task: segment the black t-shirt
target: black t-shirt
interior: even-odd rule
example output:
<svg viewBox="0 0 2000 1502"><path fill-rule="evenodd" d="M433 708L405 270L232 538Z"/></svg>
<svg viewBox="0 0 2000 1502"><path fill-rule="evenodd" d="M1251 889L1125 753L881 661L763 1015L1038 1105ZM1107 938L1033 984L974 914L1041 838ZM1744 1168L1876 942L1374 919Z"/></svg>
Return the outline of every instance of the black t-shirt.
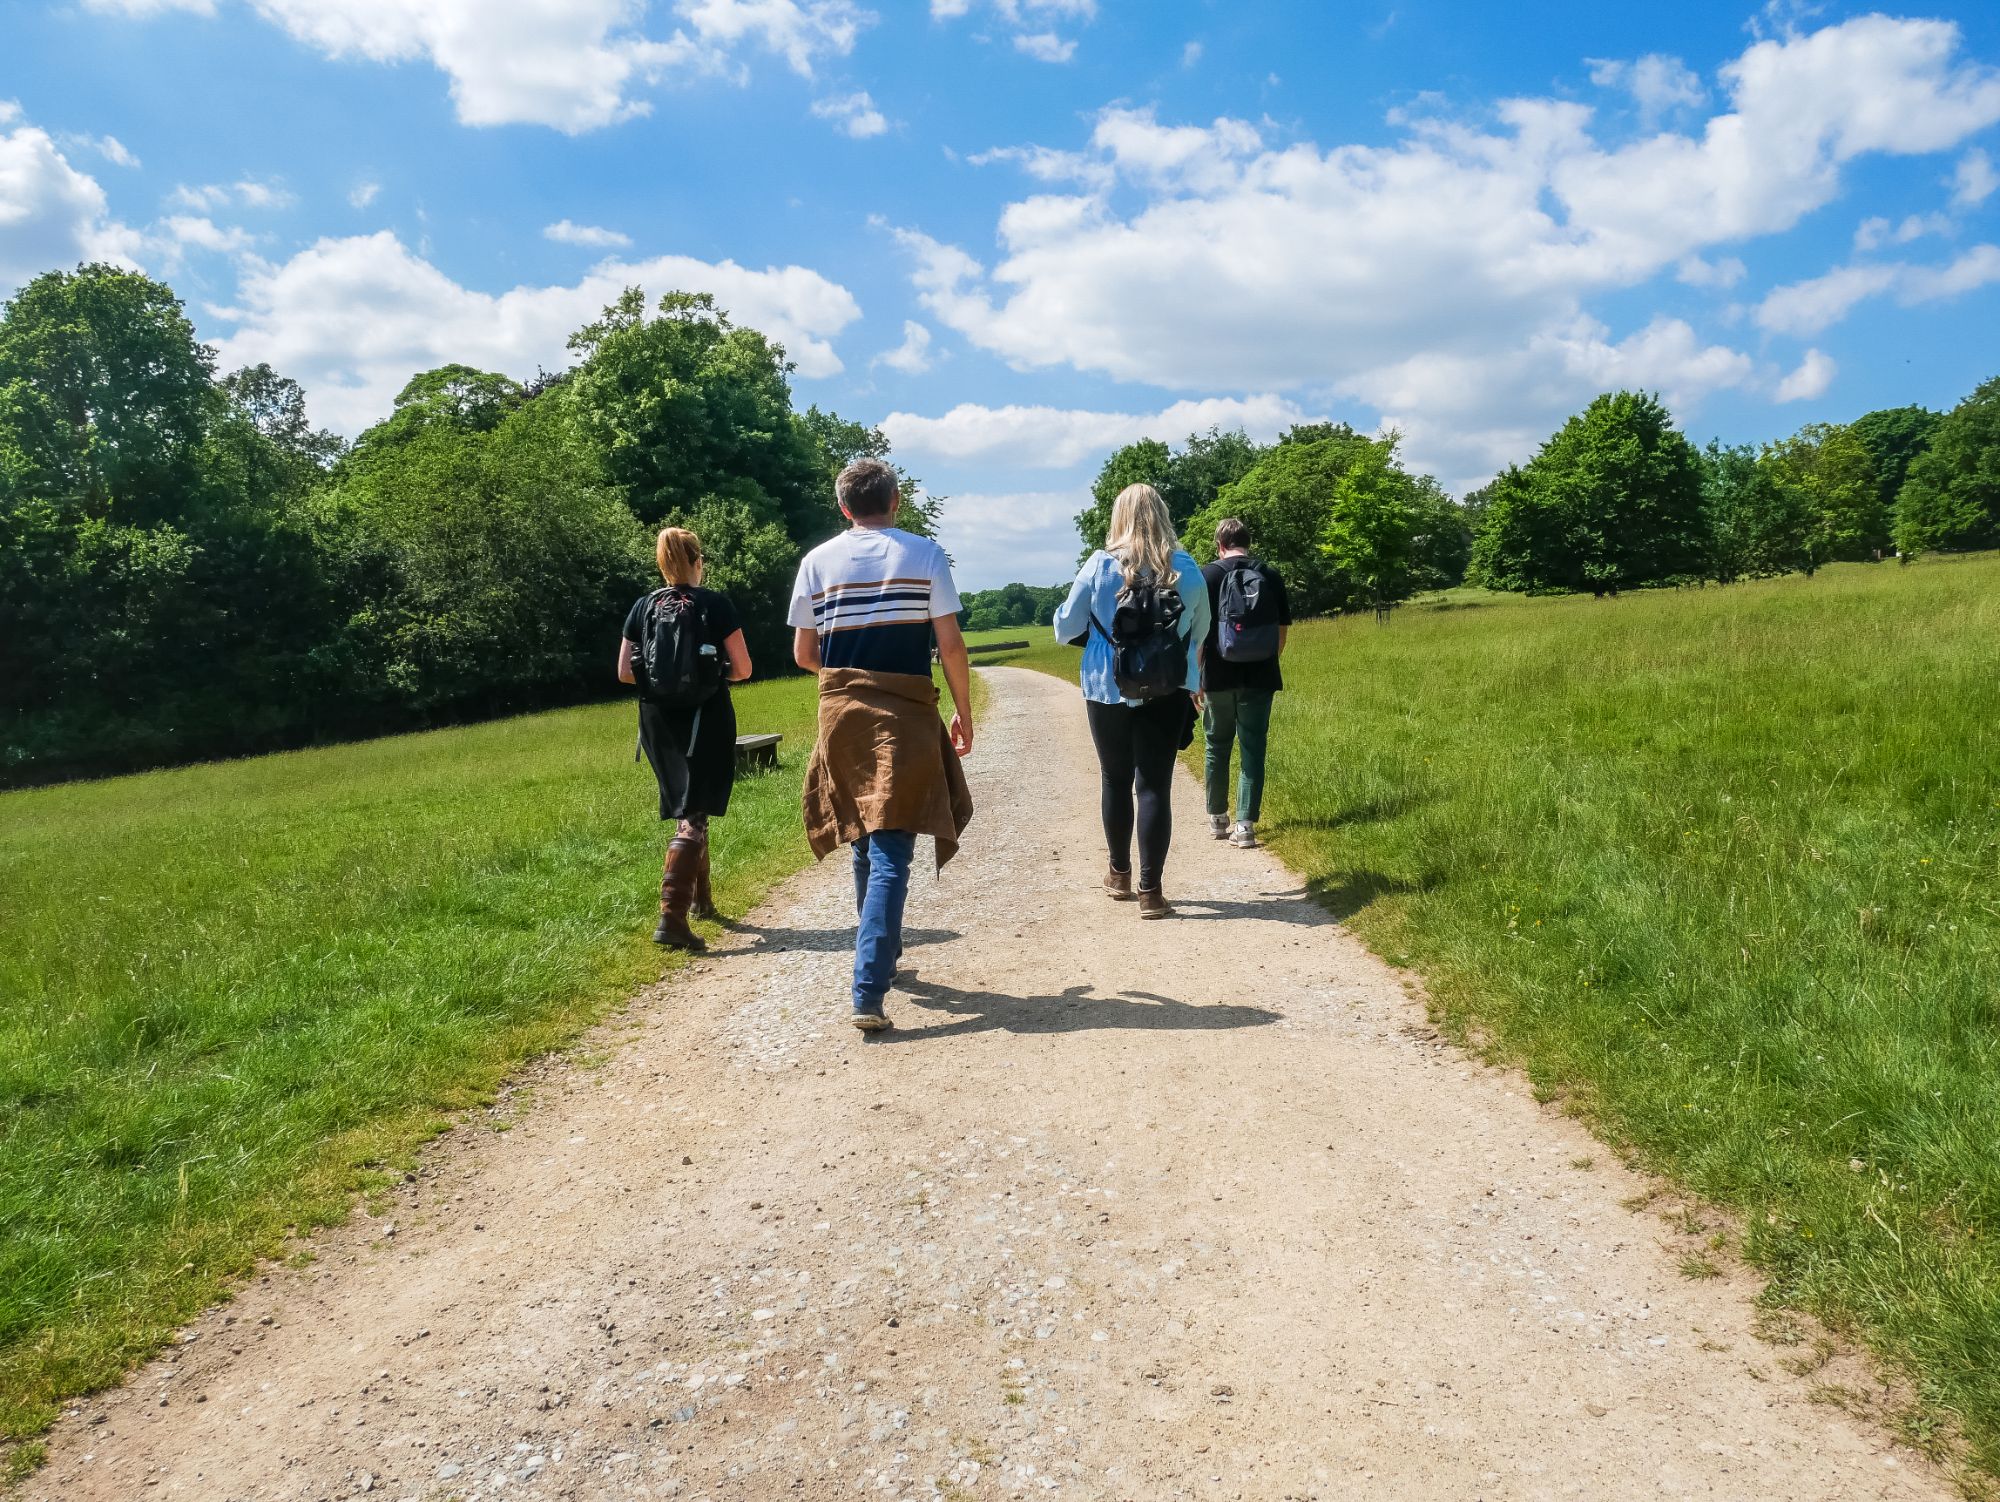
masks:
<svg viewBox="0 0 2000 1502"><path fill-rule="evenodd" d="M1202 573L1207 585L1211 610L1211 622L1204 644L1202 685L1205 691L1235 691L1274 692L1283 688L1279 657L1248 663L1231 662L1221 657L1218 642L1221 582L1232 569L1255 568L1261 573L1263 582L1257 609L1248 623L1288 626L1292 623L1288 599L1282 579L1272 567L1246 556L1234 556L1204 565Z"/></svg>
<svg viewBox="0 0 2000 1502"><path fill-rule="evenodd" d="M740 629L740 623L732 604L725 595L701 587L683 588L693 599L703 618L703 644L716 646L718 654L722 654L723 643ZM649 593L635 602L626 619L624 633L625 639L639 645L646 604L653 596ZM721 660L725 674L729 671L727 659L724 655Z"/></svg>

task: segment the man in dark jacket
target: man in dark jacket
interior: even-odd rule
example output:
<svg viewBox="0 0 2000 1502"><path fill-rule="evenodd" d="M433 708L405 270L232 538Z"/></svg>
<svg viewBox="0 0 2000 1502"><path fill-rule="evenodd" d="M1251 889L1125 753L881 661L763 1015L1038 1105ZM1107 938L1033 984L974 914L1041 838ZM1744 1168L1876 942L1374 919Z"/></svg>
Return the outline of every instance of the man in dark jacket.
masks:
<svg viewBox="0 0 2000 1502"><path fill-rule="evenodd" d="M1206 803L1212 835L1242 849L1254 847L1264 785L1267 735L1274 694L1282 688L1280 660L1292 622L1284 584L1277 572L1249 555L1250 533L1244 522L1230 517L1217 524L1215 538L1219 559L1203 568L1211 605L1211 625L1201 650L1206 766ZM1240 744L1241 756L1234 824L1229 818L1229 785L1232 754Z"/></svg>

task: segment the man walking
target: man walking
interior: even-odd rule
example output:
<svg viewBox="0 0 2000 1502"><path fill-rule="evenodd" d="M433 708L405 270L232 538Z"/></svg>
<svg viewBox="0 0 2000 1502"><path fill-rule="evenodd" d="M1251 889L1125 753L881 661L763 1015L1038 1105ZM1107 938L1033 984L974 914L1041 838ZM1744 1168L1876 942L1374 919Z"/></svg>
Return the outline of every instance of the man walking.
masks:
<svg viewBox="0 0 2000 1502"><path fill-rule="evenodd" d="M1292 621L1283 581L1276 571L1249 555L1250 533L1244 522L1230 517L1218 523L1215 534L1218 559L1203 568L1211 605L1211 624L1201 650L1207 810L1212 835L1242 849L1255 847L1265 776L1267 734L1274 694L1282 688L1280 661ZM1241 745L1235 823L1229 817L1229 788L1232 752Z"/></svg>
<svg viewBox="0 0 2000 1502"><path fill-rule="evenodd" d="M819 674L818 735L803 794L808 841L817 859L843 843L852 845L858 924L853 976L853 1023L866 1033L890 1027L883 1005L902 952L902 924L915 842L922 833L934 836L939 869L953 856L973 809L959 760L972 749L973 728L968 657L956 617L961 603L941 546L893 526L900 500L896 473L882 461L864 458L849 465L836 480L836 500L852 527L809 553L800 566L789 609L798 666ZM934 641L956 712L948 730L941 721L930 666Z"/></svg>

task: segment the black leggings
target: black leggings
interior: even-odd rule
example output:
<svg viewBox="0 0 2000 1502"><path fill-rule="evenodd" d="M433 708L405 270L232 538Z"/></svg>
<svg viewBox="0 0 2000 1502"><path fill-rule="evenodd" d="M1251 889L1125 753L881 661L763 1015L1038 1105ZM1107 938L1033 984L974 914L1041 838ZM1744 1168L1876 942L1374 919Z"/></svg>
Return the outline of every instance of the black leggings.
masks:
<svg viewBox="0 0 2000 1502"><path fill-rule="evenodd" d="M1101 769L1101 813L1112 869L1130 871L1136 804L1139 863L1137 887L1143 891L1158 890L1172 837L1171 792L1175 758L1190 725L1187 695L1175 694L1134 707L1086 701L1088 722Z"/></svg>

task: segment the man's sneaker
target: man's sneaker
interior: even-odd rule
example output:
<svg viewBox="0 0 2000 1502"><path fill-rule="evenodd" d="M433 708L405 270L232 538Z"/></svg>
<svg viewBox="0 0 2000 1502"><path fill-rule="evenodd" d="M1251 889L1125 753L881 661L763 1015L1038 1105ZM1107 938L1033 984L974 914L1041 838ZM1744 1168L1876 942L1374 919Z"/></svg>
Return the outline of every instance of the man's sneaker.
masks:
<svg viewBox="0 0 2000 1502"><path fill-rule="evenodd" d="M1248 821L1237 821L1229 833L1229 842L1233 847L1246 849L1258 847L1259 842L1256 836L1253 824Z"/></svg>
<svg viewBox="0 0 2000 1502"><path fill-rule="evenodd" d="M874 1032L888 1029L893 1025L885 1014L882 1001L878 1000L871 1003L857 1003L852 1016L853 1026L864 1032Z"/></svg>
<svg viewBox="0 0 2000 1502"><path fill-rule="evenodd" d="M1231 822L1226 814L1209 816L1209 823L1211 834L1214 839L1221 840L1229 837L1231 830Z"/></svg>

